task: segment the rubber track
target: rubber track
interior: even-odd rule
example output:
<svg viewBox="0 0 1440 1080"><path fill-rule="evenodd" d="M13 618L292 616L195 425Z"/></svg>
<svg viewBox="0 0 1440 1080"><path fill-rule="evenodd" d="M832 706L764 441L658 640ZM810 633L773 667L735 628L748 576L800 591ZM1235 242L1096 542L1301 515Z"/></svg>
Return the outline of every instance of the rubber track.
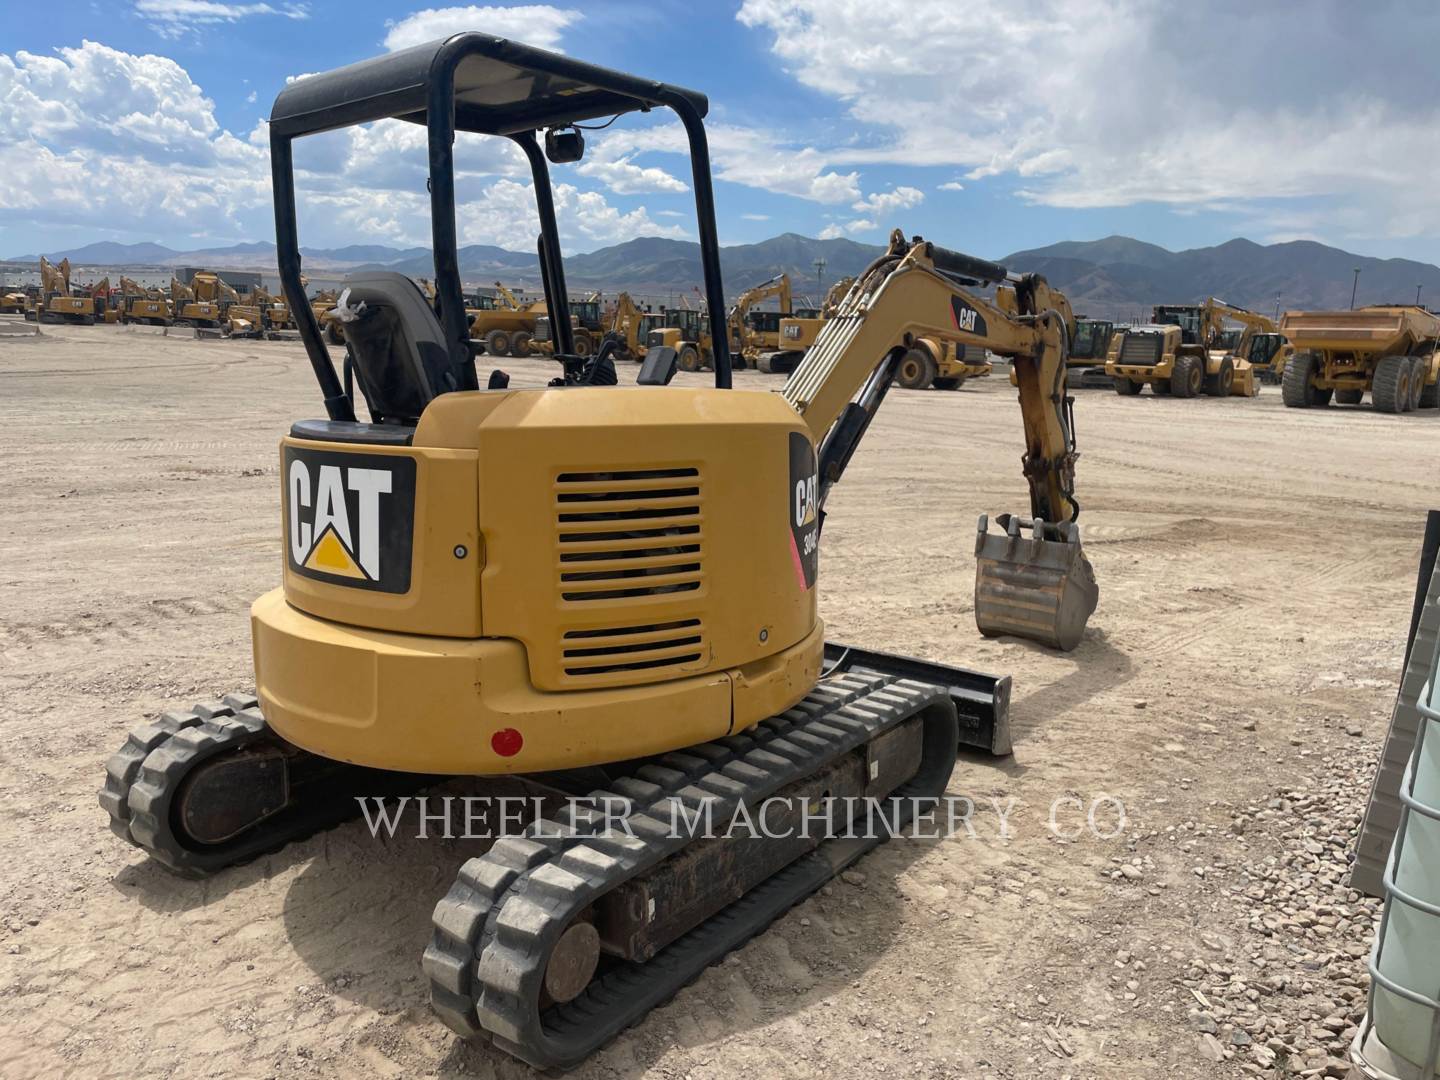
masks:
<svg viewBox="0 0 1440 1080"><path fill-rule="evenodd" d="M106 763L106 780L99 794L99 802L109 815L111 829L122 839L140 846L130 831L131 819L129 795L149 754L182 730L195 727L210 719L233 716L238 711L256 708L257 698L241 695L227 695L223 701L196 705L190 710L166 712L156 720L139 725L128 732L126 742Z"/></svg>
<svg viewBox="0 0 1440 1080"><path fill-rule="evenodd" d="M385 772L354 766L333 765L338 777L352 780L351 791L338 786L316 798L303 799L230 841L215 845L187 843L176 832L172 807L176 795L191 771L213 757L268 742L283 741L269 729L252 696L228 695L220 702L196 705L189 712L169 714L131 730L124 745L106 763L106 781L98 799L109 815L112 830L177 875L198 878L252 860L314 833L359 816L360 806L354 795L384 797L425 786L433 777Z"/></svg>
<svg viewBox="0 0 1440 1080"><path fill-rule="evenodd" d="M671 799L679 799L691 813L711 799L713 820L728 824L740 801L750 807L920 712L926 714L921 771L892 794L903 801L885 805L891 831L909 822L912 797L939 798L954 766L958 727L946 689L890 676L850 673L822 681L799 705L745 733L667 755L591 795L592 800L630 799L629 837L622 828L601 832L607 819L585 808L532 824L521 837L501 838L485 855L468 861L433 915L434 935L422 962L431 983L432 1006L446 1024L465 1037L483 1037L538 1068L569 1067L632 1024L882 840L840 836L826 841L642 964L615 963L572 1002L540 1012L540 990L550 950L573 918L596 899L682 849L687 839L669 834Z"/></svg>

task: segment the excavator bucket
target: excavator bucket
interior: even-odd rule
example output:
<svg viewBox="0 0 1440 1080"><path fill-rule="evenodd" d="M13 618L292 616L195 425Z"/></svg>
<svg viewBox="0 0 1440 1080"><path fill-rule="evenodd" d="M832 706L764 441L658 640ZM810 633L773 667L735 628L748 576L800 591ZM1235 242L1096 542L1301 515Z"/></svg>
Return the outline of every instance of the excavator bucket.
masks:
<svg viewBox="0 0 1440 1080"><path fill-rule="evenodd" d="M1064 651L1075 648L1098 601L1098 589L1090 563L1082 551L1078 525L1069 522L1056 524L1002 513L995 521L1001 531L991 533L987 514L979 517L976 544L975 616L978 629L988 638L1005 634L1027 638Z"/></svg>

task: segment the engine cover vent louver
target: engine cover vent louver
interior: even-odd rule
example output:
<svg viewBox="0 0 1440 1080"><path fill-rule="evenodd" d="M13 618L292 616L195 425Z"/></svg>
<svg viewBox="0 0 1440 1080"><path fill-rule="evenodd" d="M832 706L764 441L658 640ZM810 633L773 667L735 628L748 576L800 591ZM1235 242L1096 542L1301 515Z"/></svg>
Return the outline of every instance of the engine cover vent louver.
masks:
<svg viewBox="0 0 1440 1080"><path fill-rule="evenodd" d="M688 595L700 592L704 577L703 484L697 467L679 466L655 469L560 473L555 480L556 588L562 609L574 612L577 621L568 623L562 638L562 666L567 677L590 678L697 663L708 651L702 622L689 607ZM613 619L614 625L593 625L598 609L652 608L656 601L678 603L680 608L659 621Z"/></svg>

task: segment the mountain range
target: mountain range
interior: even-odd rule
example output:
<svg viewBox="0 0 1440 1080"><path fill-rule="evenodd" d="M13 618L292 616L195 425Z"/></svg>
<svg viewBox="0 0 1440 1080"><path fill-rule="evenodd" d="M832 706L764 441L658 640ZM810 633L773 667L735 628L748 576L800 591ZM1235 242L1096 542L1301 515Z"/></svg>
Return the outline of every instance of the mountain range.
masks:
<svg viewBox="0 0 1440 1080"><path fill-rule="evenodd" d="M1126 237L1112 236L1098 241L1068 241L1013 254L1000 261L1010 269L1040 273L1067 295L1076 311L1096 317L1130 320L1148 317L1148 308L1154 303L1193 303L1212 296L1270 315L1276 310L1349 308L1354 286L1356 303L1415 303L1418 285L1422 302L1440 306L1440 267L1412 260L1369 258L1307 240L1264 245L1238 238L1219 245L1176 252ZM1361 270L1357 286L1354 270Z"/></svg>
<svg viewBox="0 0 1440 1080"><path fill-rule="evenodd" d="M1176 252L1125 236L1089 241L1066 241L1014 253L999 261L1013 270L1041 273L1068 295L1076 311L1101 318L1143 319L1152 303L1194 303L1212 295L1258 311L1349 307L1355 268L1360 270L1356 302L1414 302L1418 285L1424 302L1440 302L1440 267L1412 260L1370 258L1308 240L1262 245L1243 239ZM703 282L697 243L643 236L595 251L566 256L566 286L575 291L628 289L640 293L688 292ZM820 240L788 233L757 243L721 247L722 275L731 293L788 272L797 293L817 292L817 260L824 260L823 278L827 283L859 272L883 249L845 239ZM77 267L203 265L218 269L274 269L274 244L259 242L182 252L154 243L124 244L106 241L48 255L54 261L67 256ZM434 275L430 249L364 244L328 249L301 249L311 273L387 268L419 277ZM470 285L497 280L538 292L540 282L534 252L519 252L489 245L468 245L459 250L461 274ZM25 254L6 261L33 264L39 256Z"/></svg>

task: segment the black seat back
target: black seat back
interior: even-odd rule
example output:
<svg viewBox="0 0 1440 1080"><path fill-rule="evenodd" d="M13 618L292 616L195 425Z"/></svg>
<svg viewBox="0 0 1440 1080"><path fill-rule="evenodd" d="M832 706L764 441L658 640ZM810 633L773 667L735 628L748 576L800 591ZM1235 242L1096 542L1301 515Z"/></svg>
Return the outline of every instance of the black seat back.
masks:
<svg viewBox="0 0 1440 1080"><path fill-rule="evenodd" d="M343 322L346 343L359 385L376 423L414 424L428 403L437 395L462 388L474 381L473 370L467 374L452 358L439 320L413 279L397 272L377 271L348 275L341 288L350 290L346 305L353 310L361 308L357 319Z"/></svg>

